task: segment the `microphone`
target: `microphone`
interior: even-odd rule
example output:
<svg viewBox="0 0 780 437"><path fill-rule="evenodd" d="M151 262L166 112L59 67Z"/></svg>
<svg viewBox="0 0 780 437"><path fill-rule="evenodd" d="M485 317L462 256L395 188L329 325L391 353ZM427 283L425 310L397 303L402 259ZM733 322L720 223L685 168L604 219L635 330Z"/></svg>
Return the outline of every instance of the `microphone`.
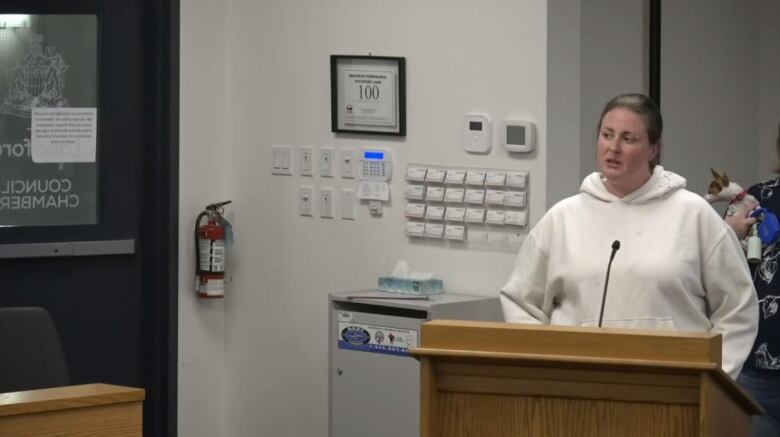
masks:
<svg viewBox="0 0 780 437"><path fill-rule="evenodd" d="M620 247L620 240L615 240L612 244L612 250L609 261L607 269L602 301L601 306L599 319L598 323L598 327L602 327L602 323L607 291L608 284L610 273L611 265L616 253Z"/></svg>

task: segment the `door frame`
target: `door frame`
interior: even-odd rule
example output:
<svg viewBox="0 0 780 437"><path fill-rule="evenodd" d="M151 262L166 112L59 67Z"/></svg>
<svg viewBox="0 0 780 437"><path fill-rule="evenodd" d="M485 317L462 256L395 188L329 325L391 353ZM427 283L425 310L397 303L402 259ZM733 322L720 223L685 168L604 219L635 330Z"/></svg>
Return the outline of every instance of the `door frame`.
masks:
<svg viewBox="0 0 780 437"><path fill-rule="evenodd" d="M143 338L147 341L143 356L143 378L146 383L147 393L144 421L144 434L150 436L177 436L178 328L178 251L179 163L179 33L180 0L140 0L142 9L144 108L141 158L142 166L142 215L139 244L143 245L142 291L143 307L148 310L143 314Z"/></svg>

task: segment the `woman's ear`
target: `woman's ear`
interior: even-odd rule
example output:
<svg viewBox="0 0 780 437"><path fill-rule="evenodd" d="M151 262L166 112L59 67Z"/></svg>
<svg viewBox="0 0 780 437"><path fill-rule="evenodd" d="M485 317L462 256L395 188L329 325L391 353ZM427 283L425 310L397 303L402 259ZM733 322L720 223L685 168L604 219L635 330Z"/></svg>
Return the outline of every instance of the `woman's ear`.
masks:
<svg viewBox="0 0 780 437"><path fill-rule="evenodd" d="M661 146L662 146L660 142L659 143L653 144L650 145L651 153L651 157L650 161L653 161L657 159L660 153Z"/></svg>

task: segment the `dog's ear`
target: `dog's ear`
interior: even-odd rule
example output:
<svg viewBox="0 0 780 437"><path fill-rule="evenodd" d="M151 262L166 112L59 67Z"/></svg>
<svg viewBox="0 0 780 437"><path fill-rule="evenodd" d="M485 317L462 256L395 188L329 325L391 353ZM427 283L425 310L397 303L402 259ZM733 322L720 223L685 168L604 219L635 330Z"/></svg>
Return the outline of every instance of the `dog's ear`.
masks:
<svg viewBox="0 0 780 437"><path fill-rule="evenodd" d="M729 184L729 179L725 172L721 173L716 172L713 168L710 168L711 172L713 175L716 181L717 181L723 186L728 186Z"/></svg>
<svg viewBox="0 0 780 437"><path fill-rule="evenodd" d="M720 175L712 168L710 168L712 174L715 179L720 179Z"/></svg>

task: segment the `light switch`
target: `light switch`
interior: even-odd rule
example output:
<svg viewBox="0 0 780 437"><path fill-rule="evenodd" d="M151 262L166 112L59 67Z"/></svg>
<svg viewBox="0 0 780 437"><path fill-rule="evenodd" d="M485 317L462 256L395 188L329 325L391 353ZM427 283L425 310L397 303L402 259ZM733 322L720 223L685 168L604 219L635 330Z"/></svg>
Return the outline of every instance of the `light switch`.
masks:
<svg viewBox="0 0 780 437"><path fill-rule="evenodd" d="M341 188L341 215L342 219L353 220L355 219L354 210L354 206L356 197L356 193L355 189L349 188Z"/></svg>
<svg viewBox="0 0 780 437"><path fill-rule="evenodd" d="M333 177L333 173L334 159L335 152L333 147L322 147L320 150L320 176L325 177Z"/></svg>
<svg viewBox="0 0 780 437"><path fill-rule="evenodd" d="M283 175L291 175L292 173L291 163L292 157L292 147L288 145L272 145L272 174Z"/></svg>
<svg viewBox="0 0 780 437"><path fill-rule="evenodd" d="M311 146L300 146L299 160L300 176L313 176L313 170L314 148Z"/></svg>
<svg viewBox="0 0 780 437"><path fill-rule="evenodd" d="M341 152L341 177L346 179L350 179L354 178L355 154L355 150L351 148L343 148Z"/></svg>
<svg viewBox="0 0 780 437"><path fill-rule="evenodd" d="M331 187L323 187L319 189L320 203L320 218L333 218L334 208L334 189Z"/></svg>
<svg viewBox="0 0 780 437"><path fill-rule="evenodd" d="M299 191L298 206L299 204L299 214L303 216L312 216L313 194L313 187L309 186L300 186Z"/></svg>

